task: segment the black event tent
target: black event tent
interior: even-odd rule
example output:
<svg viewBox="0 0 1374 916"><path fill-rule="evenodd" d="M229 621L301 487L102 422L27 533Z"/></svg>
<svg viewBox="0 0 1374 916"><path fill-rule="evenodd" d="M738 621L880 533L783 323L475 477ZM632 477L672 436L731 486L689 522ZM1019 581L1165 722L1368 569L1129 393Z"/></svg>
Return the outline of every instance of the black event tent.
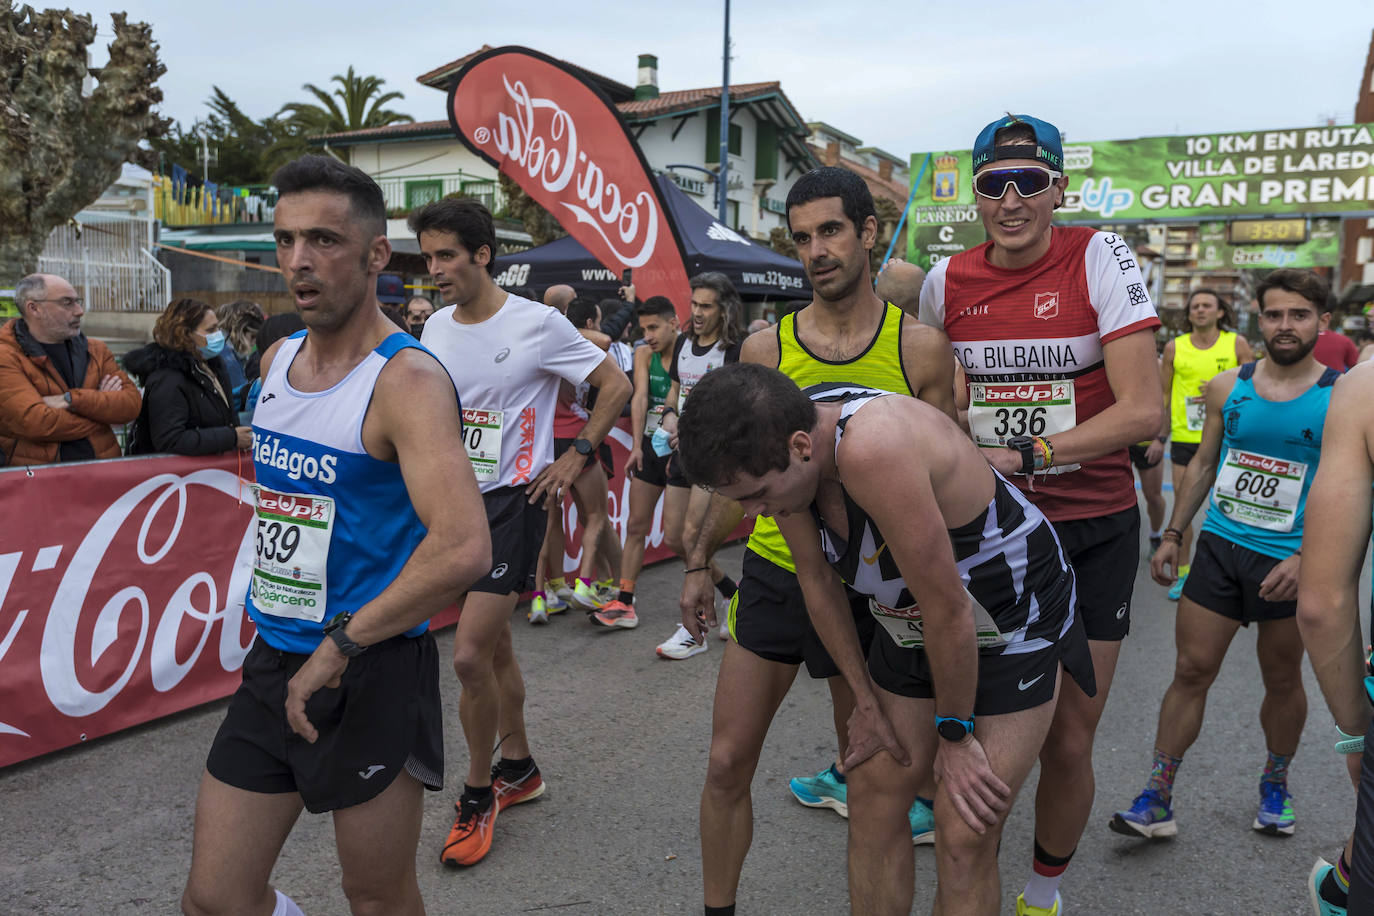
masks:
<svg viewBox="0 0 1374 916"><path fill-rule="evenodd" d="M670 218L683 240L688 276L705 271L723 271L745 298L790 299L809 298L811 291L800 262L778 253L722 225L666 176L655 178ZM507 288L527 287L540 291L554 284L569 283L582 295L613 297L620 285L619 272L606 269L574 238L567 236L547 244L497 258L497 283Z"/></svg>

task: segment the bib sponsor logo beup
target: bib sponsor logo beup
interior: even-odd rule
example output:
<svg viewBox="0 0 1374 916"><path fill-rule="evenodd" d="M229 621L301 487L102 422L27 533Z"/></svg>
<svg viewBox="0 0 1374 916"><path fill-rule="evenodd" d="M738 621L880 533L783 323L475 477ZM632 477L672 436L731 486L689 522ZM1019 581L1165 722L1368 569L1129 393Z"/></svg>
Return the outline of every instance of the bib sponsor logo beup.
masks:
<svg viewBox="0 0 1374 916"><path fill-rule="evenodd" d="M1295 469L1295 463L1260 455L1240 452L1235 455L1235 463L1241 467L1250 470L1257 470L1285 477L1299 477L1300 475Z"/></svg>
<svg viewBox="0 0 1374 916"><path fill-rule="evenodd" d="M643 155L607 96L556 60L522 47L502 47L478 55L459 72L449 92L449 121L462 142L521 186L524 191L553 214L598 261L616 273L632 267L640 295L680 296L688 284L683 250ZM689 316L684 305L678 316L685 322Z"/></svg>

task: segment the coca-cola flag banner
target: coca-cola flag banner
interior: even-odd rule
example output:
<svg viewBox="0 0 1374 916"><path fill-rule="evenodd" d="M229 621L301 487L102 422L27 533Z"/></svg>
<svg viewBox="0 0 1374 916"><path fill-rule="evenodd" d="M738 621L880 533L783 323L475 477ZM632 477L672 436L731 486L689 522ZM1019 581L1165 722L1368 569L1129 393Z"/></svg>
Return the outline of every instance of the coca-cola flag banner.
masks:
<svg viewBox="0 0 1374 916"><path fill-rule="evenodd" d="M227 695L239 682L241 664L255 633L244 612L254 520L250 461L232 454L215 458L155 457L10 469L0 472L0 503L6 507L0 538L0 766L75 744Z"/></svg>
<svg viewBox="0 0 1374 916"><path fill-rule="evenodd" d="M683 323L690 319L684 250L642 152L606 95L561 63L538 52L520 47L501 47L478 55L458 73L450 90L448 107L451 126L463 143L516 182L601 263L616 273L631 267L638 298L664 294L674 302Z"/></svg>
<svg viewBox="0 0 1374 916"><path fill-rule="evenodd" d="M0 504L6 509L0 533L0 767L93 739L230 695L240 685L241 665L256 631L245 612L255 528L250 459L231 454L204 458L161 456L0 470ZM628 520L629 478L623 473L632 440L624 420L610 434L615 473L610 482L609 515L622 537ZM567 538L564 573L576 571L582 557L576 510L568 498L563 507ZM647 563L673 556L664 544L660 502L647 544ZM431 620L436 629L453 624L458 610L451 607Z"/></svg>

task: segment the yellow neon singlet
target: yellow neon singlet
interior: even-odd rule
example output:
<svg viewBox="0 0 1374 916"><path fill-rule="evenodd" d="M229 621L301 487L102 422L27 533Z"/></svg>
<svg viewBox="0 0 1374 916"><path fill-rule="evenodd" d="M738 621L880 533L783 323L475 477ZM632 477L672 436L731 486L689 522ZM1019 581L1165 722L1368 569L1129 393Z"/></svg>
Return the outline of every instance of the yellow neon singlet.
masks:
<svg viewBox="0 0 1374 916"><path fill-rule="evenodd" d="M1191 343L1191 334L1184 334L1174 339L1175 349L1170 403L1171 435L1174 442L1185 443L1199 443L1201 439L1201 422L1199 418L1205 414L1205 407L1200 400L1194 400L1190 406L1189 399L1201 399L1200 386L1222 372L1237 365L1235 332L1222 331L1214 344L1206 349L1199 349ZM1193 422L1189 424L1189 409L1191 405L1193 413Z"/></svg>
<svg viewBox="0 0 1374 916"><path fill-rule="evenodd" d="M889 302L878 330L869 346L855 358L845 361L826 360L808 351L796 335L796 313L785 316L778 324L780 356L777 368L803 388L820 383L846 382L886 391L915 396L908 383L902 360L900 342L904 312ZM795 572L795 567L785 541L772 517L759 517L747 545L752 551L780 567Z"/></svg>

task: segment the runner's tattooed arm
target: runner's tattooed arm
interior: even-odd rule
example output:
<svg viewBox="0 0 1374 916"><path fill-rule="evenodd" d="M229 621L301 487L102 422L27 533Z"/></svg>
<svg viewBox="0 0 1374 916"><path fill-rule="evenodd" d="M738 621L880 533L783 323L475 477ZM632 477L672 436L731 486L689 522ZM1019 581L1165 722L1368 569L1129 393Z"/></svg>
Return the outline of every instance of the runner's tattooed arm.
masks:
<svg viewBox="0 0 1374 916"><path fill-rule="evenodd" d="M1180 531L1187 527L1205 500L1215 481L1221 449L1224 421L1222 409L1230 395L1240 370L1234 367L1213 378L1206 386L1206 415L1197 451L1189 462L1175 497L1173 511L1167 528ZM1158 584L1169 585L1176 580L1179 544L1170 538L1166 539L1150 560L1151 574Z"/></svg>
<svg viewBox="0 0 1374 916"><path fill-rule="evenodd" d="M362 428L362 443L371 457L399 464L410 500L427 532L396 577L377 597L357 609L339 608L330 611L352 610L355 614L345 630L349 640L367 647L409 630L446 607L491 567L490 533L485 525L471 525L472 518L483 518L484 509L471 464L460 436L461 423L457 397L449 374L431 355L409 348L393 356L380 373ZM288 684L286 707L288 721L296 732L313 743L318 733L305 716L305 703L320 687L336 686L348 662L332 639L326 638Z"/></svg>
<svg viewBox="0 0 1374 916"><path fill-rule="evenodd" d="M1338 727L1349 735L1363 735L1370 720L1370 706L1362 683L1365 675L1364 645L1359 618L1359 577L1371 531L1371 488L1374 484L1374 367L1362 363L1337 382L1331 397L1320 460L1306 503L1298 599L1297 620L1301 636L1328 707ZM1354 783L1358 786L1361 754L1348 754L1347 759Z"/></svg>

